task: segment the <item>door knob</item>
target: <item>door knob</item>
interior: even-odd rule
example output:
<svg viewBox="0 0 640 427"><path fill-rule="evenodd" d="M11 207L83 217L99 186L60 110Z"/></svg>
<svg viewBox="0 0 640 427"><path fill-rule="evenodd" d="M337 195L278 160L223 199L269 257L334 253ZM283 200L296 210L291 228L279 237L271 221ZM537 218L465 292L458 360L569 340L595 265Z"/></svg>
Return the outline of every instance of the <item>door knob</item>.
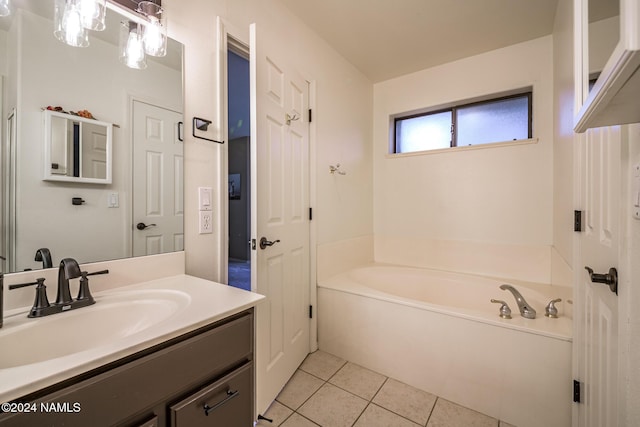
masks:
<svg viewBox="0 0 640 427"><path fill-rule="evenodd" d="M585 267L593 283L601 283L609 286L610 290L618 295L618 277L616 268L610 268L608 274L602 274L594 273L590 267L586 266Z"/></svg>
<svg viewBox="0 0 640 427"><path fill-rule="evenodd" d="M156 224L147 224L149 225L142 223L144 222L141 222L137 224L136 227L138 230L143 230L150 227L156 226Z"/></svg>
<svg viewBox="0 0 640 427"><path fill-rule="evenodd" d="M264 250L267 247L269 247L275 244L276 243L280 242L280 240L270 241L265 238L267 237L262 237L259 242L260 248Z"/></svg>

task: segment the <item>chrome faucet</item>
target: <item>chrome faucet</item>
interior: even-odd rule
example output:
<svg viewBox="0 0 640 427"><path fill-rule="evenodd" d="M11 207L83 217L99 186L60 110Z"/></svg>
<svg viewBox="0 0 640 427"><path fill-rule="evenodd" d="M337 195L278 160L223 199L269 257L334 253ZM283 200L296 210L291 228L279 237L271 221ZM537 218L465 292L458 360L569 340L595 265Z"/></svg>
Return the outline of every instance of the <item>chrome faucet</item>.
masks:
<svg viewBox="0 0 640 427"><path fill-rule="evenodd" d="M522 296L519 291L512 286L507 284L500 285L500 289L510 291L514 296L520 311L521 316L528 319L535 319L536 315L536 311L530 306Z"/></svg>

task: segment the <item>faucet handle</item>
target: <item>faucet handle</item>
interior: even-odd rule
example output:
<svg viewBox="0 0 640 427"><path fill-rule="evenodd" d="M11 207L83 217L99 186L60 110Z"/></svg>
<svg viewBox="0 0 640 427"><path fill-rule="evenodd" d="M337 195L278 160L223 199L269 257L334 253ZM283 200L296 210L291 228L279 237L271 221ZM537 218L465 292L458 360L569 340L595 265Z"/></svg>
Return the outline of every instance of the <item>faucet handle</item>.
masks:
<svg viewBox="0 0 640 427"><path fill-rule="evenodd" d="M34 282L24 283L20 284L10 285L9 288L11 290L33 285L37 285L36 290L36 296L32 307L28 316L31 318L35 317L39 317L39 314L45 310L50 307L46 292L45 278L39 278Z"/></svg>
<svg viewBox="0 0 640 427"><path fill-rule="evenodd" d="M551 318L557 318L558 316L558 309L555 307L555 303L562 302L561 298L556 298L558 299L551 300L545 308L545 316Z"/></svg>
<svg viewBox="0 0 640 427"><path fill-rule="evenodd" d="M497 303L502 304L500 308L500 312L499 316L504 319L510 319L512 318L511 314L511 310L507 303L505 301L494 299L489 300L493 303Z"/></svg>

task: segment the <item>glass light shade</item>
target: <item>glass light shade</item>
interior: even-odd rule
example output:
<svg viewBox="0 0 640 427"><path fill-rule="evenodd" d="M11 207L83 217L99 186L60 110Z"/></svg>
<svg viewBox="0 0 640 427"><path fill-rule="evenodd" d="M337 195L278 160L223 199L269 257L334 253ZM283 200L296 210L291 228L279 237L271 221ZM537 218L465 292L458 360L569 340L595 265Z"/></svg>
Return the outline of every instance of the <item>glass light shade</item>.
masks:
<svg viewBox="0 0 640 427"><path fill-rule="evenodd" d="M10 15L11 13L10 0L0 0L0 17L5 17Z"/></svg>
<svg viewBox="0 0 640 427"><path fill-rule="evenodd" d="M83 27L81 15L77 0L56 0L54 12L54 34L57 39L71 46L78 47L87 47L89 43L87 30Z"/></svg>
<svg viewBox="0 0 640 427"><path fill-rule="evenodd" d="M147 18L147 22L144 26L144 30L143 35L145 52L150 55L158 57L166 56L167 51L167 25L164 13L164 9L156 3L149 1L141 1L138 5L138 11Z"/></svg>
<svg viewBox="0 0 640 427"><path fill-rule="evenodd" d="M140 25L134 22L130 22L126 21L121 24L120 37L120 61L130 68L137 69L143 69L147 68L144 46L142 30Z"/></svg>
<svg viewBox="0 0 640 427"><path fill-rule="evenodd" d="M106 4L106 0L77 0L83 27L88 30L101 31L105 30Z"/></svg>

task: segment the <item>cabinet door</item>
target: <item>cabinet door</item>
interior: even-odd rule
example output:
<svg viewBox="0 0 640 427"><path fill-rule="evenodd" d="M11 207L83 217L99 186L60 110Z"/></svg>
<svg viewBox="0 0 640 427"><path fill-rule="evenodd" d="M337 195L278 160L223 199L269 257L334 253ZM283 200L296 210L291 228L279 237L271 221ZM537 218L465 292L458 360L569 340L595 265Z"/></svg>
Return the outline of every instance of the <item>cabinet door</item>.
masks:
<svg viewBox="0 0 640 427"><path fill-rule="evenodd" d="M253 362L247 364L178 403L170 407L171 421L171 427L190 427L209 426L232 427L246 427L252 425L253 377Z"/></svg>

